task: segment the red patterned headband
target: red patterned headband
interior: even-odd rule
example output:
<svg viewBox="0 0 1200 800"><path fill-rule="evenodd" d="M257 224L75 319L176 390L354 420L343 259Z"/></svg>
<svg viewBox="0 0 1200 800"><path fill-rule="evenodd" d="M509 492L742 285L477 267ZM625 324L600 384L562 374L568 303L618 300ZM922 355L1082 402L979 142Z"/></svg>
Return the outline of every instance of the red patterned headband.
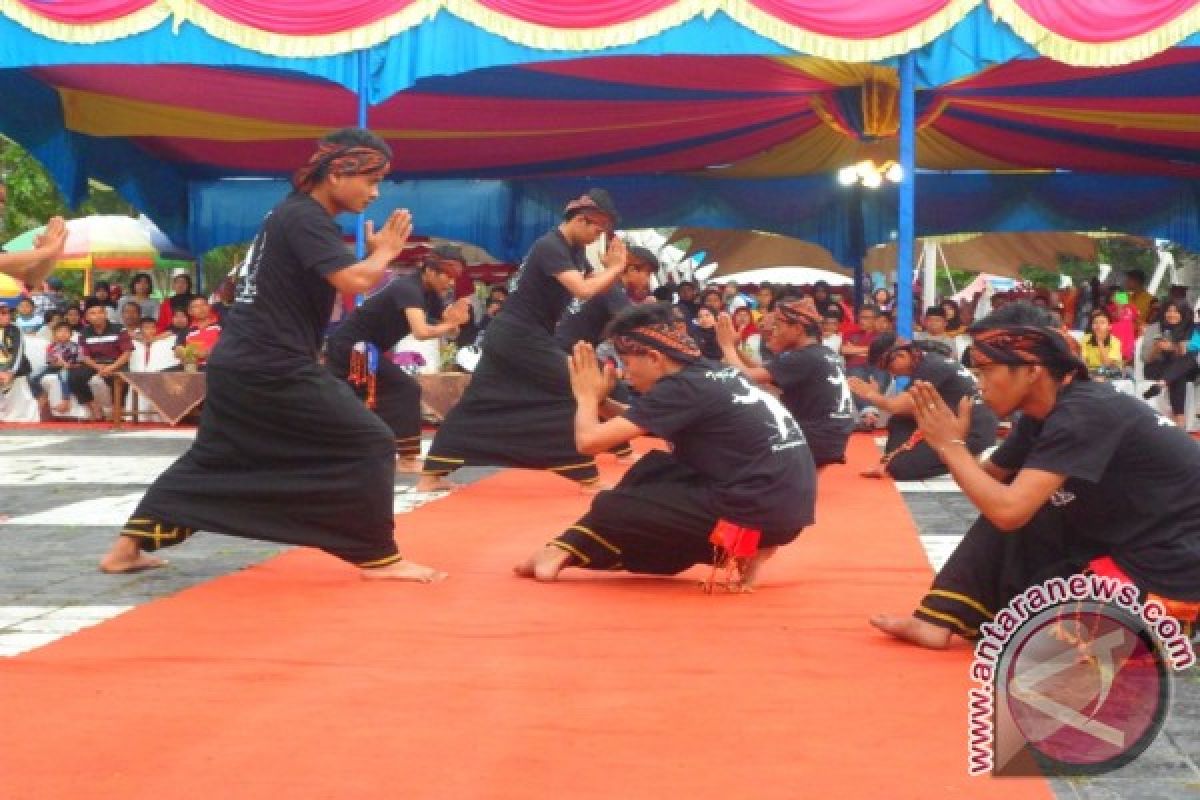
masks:
<svg viewBox="0 0 1200 800"><path fill-rule="evenodd" d="M702 354L696 344L686 332L682 324L662 323L642 326L613 337L612 344L619 354L629 354L640 355L655 350L680 363L691 363L701 358Z"/></svg>
<svg viewBox="0 0 1200 800"><path fill-rule="evenodd" d="M341 145L322 141L306 165L297 170L293 177L293 186L300 191L309 191L315 186L318 175L361 175L386 174L390 166L388 158L380 151L370 147Z"/></svg>

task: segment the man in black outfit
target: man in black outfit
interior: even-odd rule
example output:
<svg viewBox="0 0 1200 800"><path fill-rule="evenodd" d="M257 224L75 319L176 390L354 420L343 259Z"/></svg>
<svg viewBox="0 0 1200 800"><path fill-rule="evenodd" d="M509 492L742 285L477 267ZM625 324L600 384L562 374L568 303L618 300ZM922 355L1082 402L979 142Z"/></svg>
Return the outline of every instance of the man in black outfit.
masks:
<svg viewBox="0 0 1200 800"><path fill-rule="evenodd" d="M1119 393L1107 382L1092 382L1069 334L1057 327L1046 313L1025 302L1003 307L971 327L973 364L985 402L1000 417L1022 412L1014 430L988 459L981 462L965 443L973 411L968 399L950 407L933 385L919 380L910 391L916 420L927 446L937 454L981 515L935 578L932 587L910 617L878 615L870 623L894 637L925 647L943 649L955 634L970 639L1015 596L1037 583L1090 570L1119 578L1134 586L1182 622L1194 624L1200 608L1200 444L1138 399Z"/></svg>
<svg viewBox="0 0 1200 800"><path fill-rule="evenodd" d="M421 421L421 389L419 383L387 357L396 344L411 333L418 340L454 335L467 319L467 298L461 299L446 309L443 297L461 273L465 264L460 248L441 244L427 257L419 270L410 275L394 279L369 297L345 319L329 337L327 344L327 365L332 371L362 394L367 404L393 431L397 456L396 469L401 472L416 472L419 468Z"/></svg>
<svg viewBox="0 0 1200 800"><path fill-rule="evenodd" d="M356 262L333 218L340 212L362 212L378 195L378 184L388 172L391 150L381 139L362 129L345 129L323 138L308 163L293 176L294 191L269 213L253 243L235 303L208 364L206 402L194 446L152 484L101 564L102 571L120 573L164 566L147 552L179 543L199 529L248 538L319 548L357 567L364 578L431 582L445 574L402 558L395 543L393 507L395 446L391 430L361 403L350 388L317 362L337 291L355 295L377 284L404 246L412 227L408 211L394 210L377 233L368 222L366 259Z"/></svg>
<svg viewBox="0 0 1200 800"><path fill-rule="evenodd" d="M739 370L703 359L697 346L671 318L671 309L664 305L642 305L628 309L614 320L608 334L624 364L628 382L641 394L627 407L606 398L613 378L611 365L601 372L590 344L577 343L569 368L576 407L574 434L580 452L595 454L643 435L659 436L671 443L671 452L651 451L627 472L615 488L599 493L585 516L515 569L518 575L553 582L565 567L672 575L694 565L715 561L713 537L722 523L757 532L762 549L746 561L739 577L744 589L753 586L761 563L813 521L816 487L815 467L798 424L776 398L753 385ZM600 422L601 404L613 418Z"/></svg>
<svg viewBox="0 0 1200 800"><path fill-rule="evenodd" d="M730 315L722 314L718 323L718 341L722 349L724 363L738 368L758 384L778 388L783 404L795 418L803 431L816 466L845 462L846 445L854 424L854 406L839 357L821 343L821 316L812 306L797 300L781 300L776 303L773 324L768 335L771 352L778 354L761 366L749 364L738 351L736 335Z"/></svg>

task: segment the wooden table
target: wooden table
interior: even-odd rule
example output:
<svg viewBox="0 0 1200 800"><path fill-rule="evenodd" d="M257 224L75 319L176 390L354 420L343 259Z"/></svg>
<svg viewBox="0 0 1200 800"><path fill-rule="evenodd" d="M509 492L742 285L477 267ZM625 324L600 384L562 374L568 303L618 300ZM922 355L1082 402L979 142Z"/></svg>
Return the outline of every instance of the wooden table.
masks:
<svg viewBox="0 0 1200 800"><path fill-rule="evenodd" d="M124 420L128 419L134 424L139 424L142 413L138 408L137 399L139 395L147 400L153 410L172 426L177 424L203 402L206 391L206 375L202 372L169 371L165 372L119 372L114 375L112 417L113 428L119 428ZM134 399L133 410L126 411L124 407L127 393L132 393Z"/></svg>

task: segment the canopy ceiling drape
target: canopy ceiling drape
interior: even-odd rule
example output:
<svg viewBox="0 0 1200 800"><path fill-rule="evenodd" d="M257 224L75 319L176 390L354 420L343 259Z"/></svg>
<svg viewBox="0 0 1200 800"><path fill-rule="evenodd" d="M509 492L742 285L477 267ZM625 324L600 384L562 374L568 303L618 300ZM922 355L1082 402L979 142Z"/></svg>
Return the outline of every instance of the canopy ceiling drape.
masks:
<svg viewBox="0 0 1200 800"><path fill-rule="evenodd" d="M189 188L228 176L282 177L305 158L316 135L354 122L360 93L372 103L369 122L396 146L395 179L408 181L501 180L548 186L581 175L608 183L622 175L655 197L673 174L698 193L744 195L740 180L822 176L820 221L845 214L845 200L829 182L828 172L863 158L896 158L896 56L911 52L918 74L916 163L925 170L988 171L1056 170L1194 179L1200 164L1200 10L1194 0L909 0L864 5L856 0L623 0L569 7L543 0L266 0L9 0L0 3L0 129L32 149L75 203L91 176L112 184L176 239L198 248L217 242L190 218ZM773 222L762 202L726 220ZM867 222L865 237L886 236L891 224ZM819 239L841 259L854 256L838 243ZM941 184L922 179L922 208L934 201L926 189ZM1138 218L1159 228L1177 225L1143 214ZM1047 222L1054 214L1023 213Z"/></svg>

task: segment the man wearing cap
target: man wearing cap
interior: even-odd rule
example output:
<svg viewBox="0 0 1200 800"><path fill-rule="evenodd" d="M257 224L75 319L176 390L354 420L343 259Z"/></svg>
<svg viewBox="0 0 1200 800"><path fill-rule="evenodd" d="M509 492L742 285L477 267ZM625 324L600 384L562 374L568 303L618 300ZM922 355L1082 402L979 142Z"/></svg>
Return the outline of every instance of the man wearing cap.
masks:
<svg viewBox="0 0 1200 800"><path fill-rule="evenodd" d="M393 508L396 451L392 431L365 408L349 387L317 362L337 291L355 295L376 285L402 250L411 230L411 214L395 209L377 232L369 222L366 233L368 256L359 262L346 247L334 217L341 212L361 213L379 194L378 185L390 169L391 150L382 139L363 129L344 129L327 135L293 178L294 191L268 214L250 250L234 308L222 325L222 334L208 361L206 402L195 442L148 490L100 566L104 572L126 573L165 565L148 552L181 543L198 530L320 549L356 567L363 578L423 582L439 581L445 574L403 558L397 550Z"/></svg>
<svg viewBox="0 0 1200 800"><path fill-rule="evenodd" d="M972 413L969 403L948 406L935 388L920 380L909 390L919 430L980 514L933 581L933 586L910 616L877 615L870 624L895 637L927 648L945 649L954 634L971 640L1020 593L1046 580L1087 571L1136 586L1144 609L1153 601L1178 621L1195 623L1200 607L1200 444L1138 399L1118 392L1109 383L1091 381L1072 337L1036 306L1023 302L1007 305L971 326L972 359L985 402L1000 417L1022 412L1010 436L982 463L965 443Z"/></svg>
<svg viewBox="0 0 1200 800"><path fill-rule="evenodd" d="M925 343L910 342L885 332L871 342L868 357L872 364L896 377L908 377L934 387L949 407L958 408L961 401L971 404L971 426L965 438L969 450L976 455L996 443L997 418L982 402L974 379L967 369L944 355L924 349ZM890 414L887 424L888 435L880 465L862 473L867 477L882 477L885 473L896 480L914 481L946 474L945 466L917 429L911 393L885 395L874 381L852 376L849 381L851 391L863 397L872 405Z"/></svg>
<svg viewBox="0 0 1200 800"><path fill-rule="evenodd" d="M567 204L562 223L535 242L515 278L515 288L487 330L480 360L461 400L451 409L436 435L427 456L418 492L452 488L446 476L459 467L489 465L551 470L586 487L595 484L598 476L594 458L578 453L572 431L574 405L565 355L553 336L556 326L572 297L584 301L605 294L623 275L627 249L620 239L613 237L603 256L604 270L593 275L584 248L614 230L619 217L606 190L594 189Z"/></svg>
<svg viewBox="0 0 1200 800"><path fill-rule="evenodd" d="M854 405L838 355L821 344L821 315L807 303L800 300L777 300L768 336L771 351L776 355L762 366L748 365L738 352L736 335L729 314L722 314L718 322L717 336L725 363L740 370L759 385L778 387L782 403L799 423L816 466L845 462L845 448L854 425Z"/></svg>
<svg viewBox="0 0 1200 800"><path fill-rule="evenodd" d="M395 278L372 294L331 333L327 341L327 365L334 374L346 381L365 399L367 406L385 422L394 434L398 472L417 472L420 466L421 389L416 380L390 360L390 352L399 341L410 334L418 340L454 335L468 317L466 297L446 308L443 298L466 266L460 247L439 244L424 260L421 267L410 275Z"/></svg>
<svg viewBox="0 0 1200 800"><path fill-rule="evenodd" d="M753 385L741 371L705 360L683 326L673 321L670 307L656 304L631 307L613 320L607 335L626 366L626 378L639 395L628 408L607 398L613 368L599 369L593 347L578 342L571 357L570 380L577 406L572 428L580 451L594 455L643 435L659 436L671 444L671 451L653 450L626 473L616 487L599 493L584 517L515 568L519 576L553 582L566 567L671 575L697 564L711 564L725 556L742 558L738 584L747 589L754 585L759 567L778 547L790 543L814 520L816 477L812 458L798 424L774 396ZM601 407L610 419L600 422Z"/></svg>

